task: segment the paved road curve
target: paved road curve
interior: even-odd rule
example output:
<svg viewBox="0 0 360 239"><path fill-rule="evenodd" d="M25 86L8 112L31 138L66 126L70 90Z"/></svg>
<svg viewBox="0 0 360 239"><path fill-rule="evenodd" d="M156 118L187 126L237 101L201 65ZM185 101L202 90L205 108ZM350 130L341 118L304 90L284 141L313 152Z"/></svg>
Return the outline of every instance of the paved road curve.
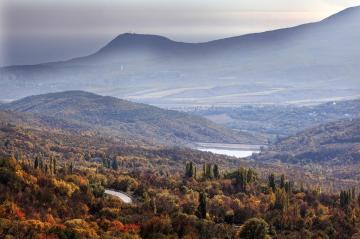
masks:
<svg viewBox="0 0 360 239"><path fill-rule="evenodd" d="M105 192L105 194L111 195L117 197L125 203L132 203L132 198L130 197L126 194L122 192L112 190L108 189L106 189Z"/></svg>

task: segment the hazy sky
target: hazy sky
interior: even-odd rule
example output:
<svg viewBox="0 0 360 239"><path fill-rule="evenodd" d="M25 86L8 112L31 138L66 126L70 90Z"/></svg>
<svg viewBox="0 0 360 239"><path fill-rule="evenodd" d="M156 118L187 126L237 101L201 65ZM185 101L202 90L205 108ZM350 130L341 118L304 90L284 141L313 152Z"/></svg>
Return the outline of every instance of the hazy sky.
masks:
<svg viewBox="0 0 360 239"><path fill-rule="evenodd" d="M28 64L65 59L92 53L119 34L126 32L147 33L163 35L178 41L197 42L291 26L320 20L332 14L351 6L360 5L360 0L355 1L339 0L303 0L299 1L279 0L150 0L66 0L59 1L50 0L0 0L0 20L1 24L0 33L1 60L0 65L21 64Z"/></svg>

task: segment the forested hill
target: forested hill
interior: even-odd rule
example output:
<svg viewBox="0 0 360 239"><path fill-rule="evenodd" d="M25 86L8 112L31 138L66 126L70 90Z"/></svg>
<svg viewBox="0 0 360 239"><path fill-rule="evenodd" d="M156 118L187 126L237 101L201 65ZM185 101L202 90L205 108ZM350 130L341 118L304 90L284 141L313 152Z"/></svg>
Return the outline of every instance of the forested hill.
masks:
<svg viewBox="0 0 360 239"><path fill-rule="evenodd" d="M357 163L360 161L360 118L349 120L341 120L318 126L307 130L285 139L281 140L257 157L256 158L260 160L280 160L284 162L297 163L327 163L334 164Z"/></svg>
<svg viewBox="0 0 360 239"><path fill-rule="evenodd" d="M215 124L201 117L195 116L180 112L162 109L148 105L135 103L111 97L106 97L82 91L70 91L66 92L54 93L27 97L1 106L2 109L26 113L32 113L42 118L47 117L47 124L55 123L61 121L65 123L60 127L66 127L70 126L99 131L124 138L133 139L144 140L151 143L172 144L186 144L194 142L212 142L235 143L253 143L258 142L255 138L245 133L240 133Z"/></svg>
<svg viewBox="0 0 360 239"><path fill-rule="evenodd" d="M272 168L267 167L266 178L253 169L241 167L244 162L236 159L193 150L176 148L161 148L123 147L114 141L93 137L84 137L78 134L57 133L52 130L36 130L3 122L0 117L0 238L100 239L104 238L115 239L132 238L136 239L171 238L252 238L262 239L269 238L359 238L360 198L355 190L341 190L340 195L324 193L318 184L309 182L305 187L291 176L276 175ZM107 195L105 189L123 191L132 196L133 202L130 206L119 199ZM291 172L287 166L286 172ZM340 180L336 180L338 186Z"/></svg>

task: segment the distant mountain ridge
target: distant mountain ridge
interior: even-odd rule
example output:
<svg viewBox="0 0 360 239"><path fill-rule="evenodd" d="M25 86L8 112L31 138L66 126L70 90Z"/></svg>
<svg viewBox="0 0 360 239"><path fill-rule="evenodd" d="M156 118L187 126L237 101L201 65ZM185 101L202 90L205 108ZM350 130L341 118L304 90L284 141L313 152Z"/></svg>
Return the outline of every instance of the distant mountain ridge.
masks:
<svg viewBox="0 0 360 239"><path fill-rule="evenodd" d="M118 99L113 97L106 97L87 92L79 91L69 91L67 92L51 93L43 95L32 96L0 106L4 110L10 110L16 112L30 113L44 117L52 118L57 121L62 120L66 122L73 127L82 128L88 130L99 130L99 131L124 138L143 140L151 143L172 144L188 144L196 142L219 142L236 143L241 142L246 143L258 141L249 134L236 132L217 125L203 118L175 111L166 110L144 104L140 104Z"/></svg>
<svg viewBox="0 0 360 239"><path fill-rule="evenodd" d="M347 99L359 97L359 89L358 78L360 74L360 48L356 42L360 42L360 6L346 9L319 22L306 24L294 27L221 39L203 43L189 43L177 42L161 36L125 33L118 36L94 54L62 62L49 63L30 66L17 66L2 68L0 76L0 88L8 89L2 97L6 99L14 99L32 94L46 93L54 89L62 91L78 89L166 107L193 105L197 106L253 104L265 104L294 103L326 101L330 99ZM208 89L226 88L216 97L201 97ZM242 88L246 91L232 92L233 87Z"/></svg>
<svg viewBox="0 0 360 239"><path fill-rule="evenodd" d="M352 119L360 117L360 99L353 100L333 101L327 103L311 106L306 106L300 107L291 105L283 106L273 105L275 106L255 106L229 107L214 107L202 109L196 109L189 112L204 117L216 123L235 130L238 129L254 134L260 134L272 141L276 139L287 137L295 134L306 129L330 122L342 119Z"/></svg>

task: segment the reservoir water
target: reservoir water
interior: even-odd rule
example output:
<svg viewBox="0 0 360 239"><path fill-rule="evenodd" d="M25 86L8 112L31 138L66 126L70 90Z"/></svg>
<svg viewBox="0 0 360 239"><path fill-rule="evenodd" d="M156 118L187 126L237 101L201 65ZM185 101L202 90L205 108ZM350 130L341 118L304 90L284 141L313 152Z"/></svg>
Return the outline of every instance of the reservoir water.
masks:
<svg viewBox="0 0 360 239"><path fill-rule="evenodd" d="M251 156L254 153L259 153L261 145L255 145L235 144L226 144L206 143L198 143L196 147L196 149L200 150L201 151L210 152L216 154L220 154L235 157L242 158Z"/></svg>

